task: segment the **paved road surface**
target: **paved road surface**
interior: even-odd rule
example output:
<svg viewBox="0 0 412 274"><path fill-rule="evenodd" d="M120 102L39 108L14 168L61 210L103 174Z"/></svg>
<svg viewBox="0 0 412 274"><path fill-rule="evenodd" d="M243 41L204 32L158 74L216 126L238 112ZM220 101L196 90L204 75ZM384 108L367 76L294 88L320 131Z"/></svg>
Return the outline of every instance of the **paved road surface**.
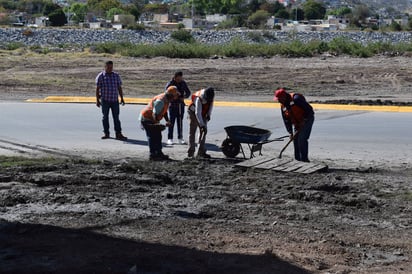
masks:
<svg viewBox="0 0 412 274"><path fill-rule="evenodd" d="M101 111L91 104L48 104L4 102L0 105L0 154L27 155L35 154L78 155L104 158L109 157L121 158L126 157L148 157L145 134L140 128L137 120L138 114L143 105L127 105L121 108L121 118L124 135L129 136L129 141L102 140ZM411 167L412 137L412 113L392 113L318 110L316 114L316 118L310 142L310 159L317 161L323 161L334 167L363 167L376 166ZM255 109L240 107L216 107L209 127L208 144L211 154L216 157L224 157L218 148L226 136L223 127L230 125L249 125L272 130L272 137L279 137L286 134L278 109L263 108ZM164 151L176 159L183 159L186 155L186 146L176 145L172 147L166 147ZM263 147L263 153L277 155L285 142L274 142ZM287 157L294 153L291 145L283 154ZM185 120L184 128L185 134L188 128ZM164 141L166 141L166 132L164 132Z"/></svg>

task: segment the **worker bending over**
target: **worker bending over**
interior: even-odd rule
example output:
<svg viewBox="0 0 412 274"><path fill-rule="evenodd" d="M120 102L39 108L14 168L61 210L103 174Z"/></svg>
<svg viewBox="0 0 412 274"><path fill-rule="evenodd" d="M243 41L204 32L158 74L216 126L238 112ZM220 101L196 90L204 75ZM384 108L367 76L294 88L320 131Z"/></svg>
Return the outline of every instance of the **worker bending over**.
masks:
<svg viewBox="0 0 412 274"><path fill-rule="evenodd" d="M141 111L139 119L143 127L146 132L149 147L150 151L150 160L166 160L170 158L162 153L162 132L165 128L165 126L160 124L160 121L164 118L166 122L166 126L170 126L170 122L167 113L170 101L176 99L180 95L177 90L176 86L169 86L165 92L154 97L142 111Z"/></svg>
<svg viewBox="0 0 412 274"><path fill-rule="evenodd" d="M209 87L199 91L195 93L191 96L192 101L188 109L189 119L190 123L189 128L189 142L188 157L194 157L195 149L195 137L197 128L201 129L200 130L199 139L199 147L197 156L204 158L210 158L210 155L206 154L206 150L205 145L207 130L207 123L211 120L211 115L215 93L213 88Z"/></svg>
<svg viewBox="0 0 412 274"><path fill-rule="evenodd" d="M295 159L299 161L309 162L308 155L308 139L309 139L314 121L314 112L312 106L308 103L303 95L298 93L289 93L283 88L276 90L274 100L281 102L281 111L285 126L287 130L293 139L294 145Z"/></svg>

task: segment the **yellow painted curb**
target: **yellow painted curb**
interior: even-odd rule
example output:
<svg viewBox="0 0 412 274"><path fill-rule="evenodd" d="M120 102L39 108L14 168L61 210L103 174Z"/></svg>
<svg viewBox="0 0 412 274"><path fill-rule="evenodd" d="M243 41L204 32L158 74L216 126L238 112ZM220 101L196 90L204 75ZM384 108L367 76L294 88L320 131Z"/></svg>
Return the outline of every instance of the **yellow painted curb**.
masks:
<svg viewBox="0 0 412 274"><path fill-rule="evenodd" d="M364 111L387 112L412 112L412 106L387 106L367 105L333 104L311 104L315 110L331 110L354 111ZM96 97L63 96L50 96L43 99L30 99L26 102L45 103L96 103ZM215 101L214 104L216 106L227 107L238 107L261 108L278 108L280 104L272 102L241 102L219 101ZM125 104L147 104L152 99L148 98L125 98ZM185 100L186 104L190 104L190 100Z"/></svg>

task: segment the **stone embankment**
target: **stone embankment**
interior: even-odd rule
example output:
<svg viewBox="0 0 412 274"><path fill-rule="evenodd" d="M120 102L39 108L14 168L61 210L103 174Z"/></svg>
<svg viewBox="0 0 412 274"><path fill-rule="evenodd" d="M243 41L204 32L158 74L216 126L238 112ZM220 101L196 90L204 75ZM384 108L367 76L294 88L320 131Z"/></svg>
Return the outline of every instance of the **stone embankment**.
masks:
<svg viewBox="0 0 412 274"><path fill-rule="evenodd" d="M130 30L116 30L66 29L60 29L50 28L38 29L16 28L0 28L0 45L15 43L21 43L28 46L56 46L69 45L86 46L94 44L109 42L126 42L148 44L157 44L166 42L171 40L171 33L167 31L141 30L140 31ZM339 37L343 37L353 41L365 44L372 42L381 42L400 43L412 41L412 33L408 32L333 32L298 32L266 31L231 30L219 31L212 31L192 31L192 35L198 42L210 44L220 44L227 43L234 39L240 39L251 43L255 42L276 43L297 40L301 41L305 43L314 40L319 40L327 42Z"/></svg>

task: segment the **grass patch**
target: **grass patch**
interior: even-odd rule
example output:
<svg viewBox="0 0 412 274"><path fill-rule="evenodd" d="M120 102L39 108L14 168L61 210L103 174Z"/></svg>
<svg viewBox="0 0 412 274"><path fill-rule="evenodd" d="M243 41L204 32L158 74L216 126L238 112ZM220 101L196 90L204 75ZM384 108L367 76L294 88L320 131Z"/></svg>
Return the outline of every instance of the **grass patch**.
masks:
<svg viewBox="0 0 412 274"><path fill-rule="evenodd" d="M60 164L64 162L66 160L54 158L30 158L18 156L0 156L0 168L19 167L36 166L43 165Z"/></svg>
<svg viewBox="0 0 412 274"><path fill-rule="evenodd" d="M401 199L408 201L412 201L412 192L408 191L409 192L406 192L401 195Z"/></svg>
<svg viewBox="0 0 412 274"><path fill-rule="evenodd" d="M194 41L191 33L185 30L179 30L171 33L177 37L168 42L160 44L133 44L129 42L110 42L91 45L82 52L79 53L127 56L132 57L158 57L160 56L172 58L208 58L213 56L236 57L262 56L267 57L275 56L298 57L313 57L325 53L329 53L336 56L343 55L366 58L382 54L389 56L401 55L412 52L412 43L400 43L394 44L386 42L369 43L365 45L341 37L336 38L329 42L317 41L316 40L306 43L296 40L289 42L281 42L273 44L263 43L265 35L258 32L250 32L248 37L256 42L254 43L249 43L239 39L234 39L228 43L217 45L202 44ZM36 54L53 54L49 49L37 46L24 47L22 44L15 43L8 45L3 45L3 49L12 51L22 47ZM70 45L58 45L65 49L70 49Z"/></svg>

